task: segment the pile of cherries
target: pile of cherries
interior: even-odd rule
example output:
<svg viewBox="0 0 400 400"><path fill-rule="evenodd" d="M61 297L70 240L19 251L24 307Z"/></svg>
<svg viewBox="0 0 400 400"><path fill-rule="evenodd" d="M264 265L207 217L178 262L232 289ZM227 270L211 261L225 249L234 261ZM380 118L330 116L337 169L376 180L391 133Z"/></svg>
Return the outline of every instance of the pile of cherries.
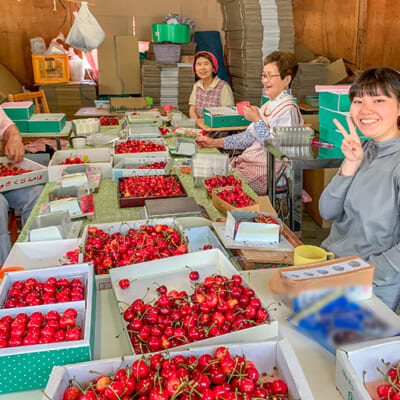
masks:
<svg viewBox="0 0 400 400"><path fill-rule="evenodd" d="M50 277L46 282L38 282L35 278L30 278L25 281L18 281L14 282L8 293L8 295L3 308L9 308L33 306L74 301L80 301L84 299L84 285L80 278L75 278L70 281L68 279L62 278L58 279L54 277Z"/></svg>
<svg viewBox="0 0 400 400"><path fill-rule="evenodd" d="M155 143L151 141L138 140L134 139L130 139L125 142L120 143L115 146L115 154L128 153L133 153L152 152L156 152L165 151L166 149L164 145Z"/></svg>
<svg viewBox="0 0 400 400"><path fill-rule="evenodd" d="M139 169L164 169L167 164L167 162L162 161L160 162L154 162L154 163L142 166L139 166L138 170Z"/></svg>
<svg viewBox="0 0 400 400"><path fill-rule="evenodd" d="M268 375L264 372L260 373L253 362L249 360L243 355L231 355L227 347L218 347L213 355L205 353L198 357L194 355L185 356L180 354L169 358L160 353L155 354L147 359L141 359L134 362L131 367L120 368L111 376L101 375L91 382L84 388L80 385L68 387L63 394L63 400L128 400L136 398L140 400L245 400L256 399L275 400L288 398L288 387L286 383L274 375Z"/></svg>
<svg viewBox="0 0 400 400"><path fill-rule="evenodd" d="M71 157L61 162L61 165L67 165L80 164L84 164L84 160L83 160L78 157Z"/></svg>
<svg viewBox="0 0 400 400"><path fill-rule="evenodd" d="M273 217L262 214L258 214L253 220L253 222L259 223L270 224L275 224L279 225L279 221L278 223Z"/></svg>
<svg viewBox="0 0 400 400"><path fill-rule="evenodd" d="M119 191L124 198L133 197L138 198L136 197L165 196L178 196L184 194L183 188L177 176L171 175L151 175L149 176L134 176L120 179L119 186Z"/></svg>
<svg viewBox="0 0 400 400"><path fill-rule="evenodd" d="M63 312L62 317L58 311L52 310L48 312L44 315L39 312L34 312L30 317L25 313L20 313L14 318L8 315L0 318L0 348L32 345L58 342L79 340L81 337L81 328L76 324L77 312L74 308L69 308Z"/></svg>
<svg viewBox="0 0 400 400"><path fill-rule="evenodd" d="M109 117L103 116L101 117L100 118L100 125L103 126L114 126L119 125L119 119L114 117Z"/></svg>
<svg viewBox="0 0 400 400"><path fill-rule="evenodd" d="M172 227L165 225L158 224L154 226L150 225L142 225L137 229L130 229L124 235L118 232L111 235L93 226L88 228L88 236L84 248L84 262L92 261L94 265L95 274L107 274L109 269L128 265L183 254L187 252L187 247L176 230ZM73 253L74 258L75 260L75 253Z"/></svg>
<svg viewBox="0 0 400 400"><path fill-rule="evenodd" d="M28 170L21 168L17 167L10 162L6 164L0 163L0 177L12 176L19 175L26 173L32 172L32 169Z"/></svg>
<svg viewBox="0 0 400 400"><path fill-rule="evenodd" d="M377 368L382 374L384 382L376 388L377 399L382 400L386 400L388 399L393 400L400 400L400 389L399 385L400 381L400 362L396 365L391 365L388 363L384 363L384 370L381 370L378 366Z"/></svg>
<svg viewBox="0 0 400 400"><path fill-rule="evenodd" d="M224 189L216 192L216 195L224 201L236 208L241 208L253 205L255 204L254 200L245 193L239 186L236 186L231 189Z"/></svg>
<svg viewBox="0 0 400 400"><path fill-rule="evenodd" d="M215 175L215 176L204 180L205 185L207 186L207 194L211 194L212 190L215 188L230 186L241 186L242 181L240 180L242 179L237 179L233 174L229 174L231 175L225 176Z"/></svg>
<svg viewBox="0 0 400 400"><path fill-rule="evenodd" d="M136 299L123 313L123 318L127 323L127 330L135 353L140 354L172 348L192 342L268 323L269 312L264 308L252 289L242 285L242 278L238 275L233 275L230 279L224 276L218 275L205 277L204 282L196 283L199 278L199 272L193 271L188 275L193 284L193 293L189 294L185 291L170 290L164 285L157 288L158 298L153 305L144 303L143 299Z"/></svg>

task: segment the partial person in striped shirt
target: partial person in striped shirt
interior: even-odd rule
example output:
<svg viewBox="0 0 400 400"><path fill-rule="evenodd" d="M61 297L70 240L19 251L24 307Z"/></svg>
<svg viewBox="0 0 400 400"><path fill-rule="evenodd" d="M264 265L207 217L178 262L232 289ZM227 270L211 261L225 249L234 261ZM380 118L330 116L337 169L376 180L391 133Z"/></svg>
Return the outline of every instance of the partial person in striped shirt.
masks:
<svg viewBox="0 0 400 400"><path fill-rule="evenodd" d="M265 90L265 95L270 100L259 109L254 106L244 107L244 117L252 123L245 131L227 137L214 139L204 136L196 139L197 144L201 147L215 147L229 150L246 149L241 155L233 158L230 163L246 182L257 194L262 195L266 193L267 176L266 163L266 152L264 146L264 140L272 138L272 128L276 126L302 126L304 122L299 109L290 91L290 87L298 69L298 65L294 54L276 51L264 58L264 67L261 79Z"/></svg>

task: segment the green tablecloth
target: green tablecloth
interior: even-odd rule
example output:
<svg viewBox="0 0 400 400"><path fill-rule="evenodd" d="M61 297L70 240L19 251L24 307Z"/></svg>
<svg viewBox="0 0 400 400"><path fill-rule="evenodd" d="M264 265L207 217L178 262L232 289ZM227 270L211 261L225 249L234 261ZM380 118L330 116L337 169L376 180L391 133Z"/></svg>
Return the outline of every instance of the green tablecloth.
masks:
<svg viewBox="0 0 400 400"><path fill-rule="evenodd" d="M114 182L110 179L102 179L100 185L98 193L94 194L95 217L90 221L83 219L82 229L88 223L92 224L110 222L136 220L140 219L139 215L142 207L123 208L119 208L117 193L117 182ZM192 175L178 173L183 185L189 196L195 197L197 203L204 207L212 220L215 220L223 216L213 205L211 200L208 196L204 187L194 187ZM55 186L55 182L48 182L40 196L28 220L20 234L17 241L21 242L26 240L27 230L32 221L39 213L41 205L48 201L48 195ZM255 196L254 192L244 183L242 185L244 191L253 197ZM216 153L217 149L200 149L199 152L210 153ZM166 139L168 144L173 144L175 138L171 137Z"/></svg>

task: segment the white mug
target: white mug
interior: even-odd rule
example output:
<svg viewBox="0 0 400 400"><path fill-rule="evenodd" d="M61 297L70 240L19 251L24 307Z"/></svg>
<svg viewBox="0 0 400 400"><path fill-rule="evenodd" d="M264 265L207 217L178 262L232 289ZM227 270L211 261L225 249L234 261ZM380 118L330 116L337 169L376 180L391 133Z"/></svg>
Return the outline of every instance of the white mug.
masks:
<svg viewBox="0 0 400 400"><path fill-rule="evenodd" d="M74 149L82 149L86 147L86 137L82 136L75 136L71 138L72 145Z"/></svg>

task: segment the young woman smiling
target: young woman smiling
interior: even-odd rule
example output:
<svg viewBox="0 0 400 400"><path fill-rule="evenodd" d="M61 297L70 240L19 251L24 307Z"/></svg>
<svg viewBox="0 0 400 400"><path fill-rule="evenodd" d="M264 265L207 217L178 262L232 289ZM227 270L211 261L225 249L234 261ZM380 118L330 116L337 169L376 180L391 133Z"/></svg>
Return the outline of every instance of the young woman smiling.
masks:
<svg viewBox="0 0 400 400"><path fill-rule="evenodd" d="M299 110L289 89L298 69L298 65L294 54L276 51L264 58L264 67L261 79L265 90L265 95L271 99L259 109L253 106L244 107L244 115L246 119L252 122L246 130L240 133L223 138L214 139L204 136L196 139L197 144L201 147L214 147L228 149L246 149L241 155L232 159L231 164L246 182L257 194L262 195L266 192L267 175L266 164L266 153L264 147L264 141L272 137L271 131L274 126L288 126L303 125L303 120Z"/></svg>
<svg viewBox="0 0 400 400"><path fill-rule="evenodd" d="M400 74L393 69L381 67L365 71L357 77L350 89L349 95L352 102L350 110L351 117L347 118L349 134L336 119L334 122L344 137L341 148L345 158L339 172L323 192L319 201L320 214L324 219L334 220L329 237L322 243L322 247L335 253L337 257L358 255L375 265L374 282L374 293L391 308L397 310L400 297L400 134L399 126L400 108ZM371 140L361 144L353 123L362 133Z"/></svg>
<svg viewBox="0 0 400 400"><path fill-rule="evenodd" d="M193 64L193 71L199 79L197 81L194 85L189 101L189 117L196 119L203 118L203 108L206 107L233 106L234 102L232 91L228 83L220 79L216 74L218 70L218 62L216 58L212 53L205 51L196 53Z"/></svg>

